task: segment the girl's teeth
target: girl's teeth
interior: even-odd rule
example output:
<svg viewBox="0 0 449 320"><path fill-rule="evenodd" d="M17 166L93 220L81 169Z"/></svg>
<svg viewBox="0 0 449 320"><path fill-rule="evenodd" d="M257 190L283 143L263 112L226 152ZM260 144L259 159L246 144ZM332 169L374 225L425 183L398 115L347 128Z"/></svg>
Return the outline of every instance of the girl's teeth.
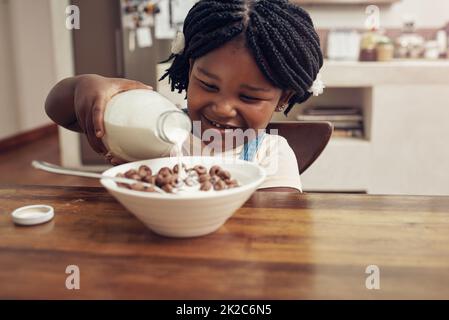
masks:
<svg viewBox="0 0 449 320"><path fill-rule="evenodd" d="M212 124L218 128L219 128L223 127L221 125L217 123L212 121Z"/></svg>
<svg viewBox="0 0 449 320"><path fill-rule="evenodd" d="M210 121L212 124L213 125L218 128L231 129L231 127L227 126L221 125L213 121Z"/></svg>

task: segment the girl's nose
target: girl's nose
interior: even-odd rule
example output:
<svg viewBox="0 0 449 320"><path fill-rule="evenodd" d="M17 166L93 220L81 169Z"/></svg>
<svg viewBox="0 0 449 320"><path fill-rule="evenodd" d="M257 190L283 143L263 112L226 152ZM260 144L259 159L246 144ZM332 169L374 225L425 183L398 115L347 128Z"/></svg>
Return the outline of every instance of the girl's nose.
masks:
<svg viewBox="0 0 449 320"><path fill-rule="evenodd" d="M213 109L214 113L219 117L224 118L236 117L237 113L236 109L231 101L227 100L223 100L214 104Z"/></svg>

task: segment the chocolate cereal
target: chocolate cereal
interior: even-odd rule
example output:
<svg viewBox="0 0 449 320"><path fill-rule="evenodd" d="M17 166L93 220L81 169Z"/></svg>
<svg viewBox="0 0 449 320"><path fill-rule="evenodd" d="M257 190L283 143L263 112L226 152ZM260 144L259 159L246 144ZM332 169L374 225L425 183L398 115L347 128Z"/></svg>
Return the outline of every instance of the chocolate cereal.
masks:
<svg viewBox="0 0 449 320"><path fill-rule="evenodd" d="M194 188L200 192L215 191L219 191L239 187L238 181L232 178L230 172L222 169L219 165L214 165L208 170L205 166L199 165L189 168L185 164L181 164L186 173L185 178L181 179L179 173L179 166L175 165L173 168L165 167L161 168L154 176L151 167L143 165L136 170L132 169L124 173L117 174L117 177L123 177L137 181L131 185L124 183L117 183L117 186L141 192L156 192L155 188L144 186L142 182L153 184L168 193L177 193L184 190Z"/></svg>

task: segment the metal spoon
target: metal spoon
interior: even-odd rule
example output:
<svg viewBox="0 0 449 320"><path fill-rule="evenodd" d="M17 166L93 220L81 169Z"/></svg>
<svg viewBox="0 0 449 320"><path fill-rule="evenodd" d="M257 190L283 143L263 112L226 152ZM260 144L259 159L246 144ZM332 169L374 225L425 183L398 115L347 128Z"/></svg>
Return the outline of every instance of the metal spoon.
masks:
<svg viewBox="0 0 449 320"><path fill-rule="evenodd" d="M140 183L144 186L154 188L156 192L161 193L167 193L155 185L148 183L137 181L132 179L116 177L108 176L96 173L81 171L73 169L66 168L49 163L41 161L36 161L32 161L32 166L37 169L52 173L68 175L84 177L91 178L104 179L108 179L119 183L123 183L131 185L136 183Z"/></svg>

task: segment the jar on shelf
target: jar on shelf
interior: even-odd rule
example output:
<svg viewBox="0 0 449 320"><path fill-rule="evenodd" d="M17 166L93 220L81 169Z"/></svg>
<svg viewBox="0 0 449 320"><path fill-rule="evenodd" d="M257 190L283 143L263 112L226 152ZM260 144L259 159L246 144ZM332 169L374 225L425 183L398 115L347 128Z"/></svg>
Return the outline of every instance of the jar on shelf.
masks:
<svg viewBox="0 0 449 320"><path fill-rule="evenodd" d="M424 58L427 59L434 60L439 59L440 55L440 49L439 45L437 41L428 41L425 43L425 47Z"/></svg>
<svg viewBox="0 0 449 320"><path fill-rule="evenodd" d="M376 48L377 42L379 35L376 30L374 28L364 33L363 34L361 38L360 49L360 53L359 60L362 61L376 61L377 59L377 53Z"/></svg>
<svg viewBox="0 0 449 320"><path fill-rule="evenodd" d="M386 36L382 36L378 41L376 46L377 60L378 61L391 61L394 57L394 46L391 40L387 37Z"/></svg>
<svg viewBox="0 0 449 320"><path fill-rule="evenodd" d="M415 23L413 19L407 18L404 22L402 30L402 34L397 38L396 43L396 56L399 58L408 58L417 59L422 57L424 50L424 38L415 32Z"/></svg>

